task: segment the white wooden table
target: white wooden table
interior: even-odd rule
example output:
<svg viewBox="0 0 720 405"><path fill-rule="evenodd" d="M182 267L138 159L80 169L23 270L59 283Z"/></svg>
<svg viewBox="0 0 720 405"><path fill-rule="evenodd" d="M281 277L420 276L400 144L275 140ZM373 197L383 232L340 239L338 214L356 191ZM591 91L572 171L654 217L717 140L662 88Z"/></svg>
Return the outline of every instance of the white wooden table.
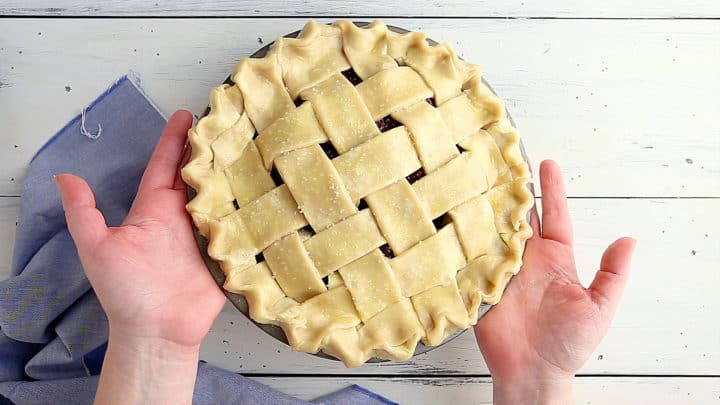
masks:
<svg viewBox="0 0 720 405"><path fill-rule="evenodd" d="M385 1L357 4L351 2L310 0L297 5L281 0L247 1L141 1L6 0L0 4L0 262L0 278L7 277L25 168L32 155L51 135L129 68L141 73L145 89L167 114L180 107L200 113L205 106L209 89L225 78L235 61L282 34L299 29L309 17L328 22L343 16L366 22L380 16L390 24L423 31L436 40L450 42L465 59L484 65L485 76L504 99L522 132L527 151L534 163L554 157L564 169L576 233L577 260L583 281L588 281L597 267L602 249L617 236L632 235L639 241L631 280L611 331L576 378L577 403L720 403L720 86L720 3L716 0L610 0L599 2L516 0L456 0L430 3L409 1L401 5ZM309 399L355 382L403 403L490 403L491 380L470 331L439 349L406 362L368 365L350 371L335 362L292 351L264 335L228 304L216 322L202 348L202 358L209 363L248 375L290 394Z"/></svg>

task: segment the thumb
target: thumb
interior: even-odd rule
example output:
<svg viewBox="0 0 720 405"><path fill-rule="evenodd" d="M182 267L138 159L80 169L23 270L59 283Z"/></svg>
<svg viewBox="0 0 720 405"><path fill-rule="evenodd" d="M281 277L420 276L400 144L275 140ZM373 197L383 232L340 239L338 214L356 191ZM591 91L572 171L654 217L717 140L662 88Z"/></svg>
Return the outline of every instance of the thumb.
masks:
<svg viewBox="0 0 720 405"><path fill-rule="evenodd" d="M105 237L108 231L103 215L95 206L95 199L92 191L87 183L82 178L68 174L62 174L55 177L57 185L59 189L67 223L70 233L77 246L78 252L85 252L93 249L96 244Z"/></svg>
<svg viewBox="0 0 720 405"><path fill-rule="evenodd" d="M624 237L619 239L610 245L604 253L601 260L600 270L596 274L589 288L589 292L591 297L600 308L603 313L611 317L614 313L619 302L628 279L632 254L636 245L636 239Z"/></svg>

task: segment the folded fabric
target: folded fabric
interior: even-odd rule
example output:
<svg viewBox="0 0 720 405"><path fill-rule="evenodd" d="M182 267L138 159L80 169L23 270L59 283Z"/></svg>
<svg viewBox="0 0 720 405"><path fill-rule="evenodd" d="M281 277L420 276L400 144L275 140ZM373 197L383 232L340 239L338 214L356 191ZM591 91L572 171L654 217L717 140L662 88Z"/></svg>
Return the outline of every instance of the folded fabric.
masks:
<svg viewBox="0 0 720 405"><path fill-rule="evenodd" d="M131 74L123 77L48 141L32 159L25 180L10 279L0 282L0 404L4 397L17 404L42 403L92 403L108 336L107 319L83 271L72 240L67 229L59 196L53 178L56 173L69 172L85 178L95 192L97 204L110 226L118 226L127 214L145 167L166 121L163 115L142 91L137 75ZM241 375L200 364L193 403L280 404L307 404ZM339 392L330 403L359 404L392 403L361 388Z"/></svg>
<svg viewBox="0 0 720 405"><path fill-rule="evenodd" d="M398 403L392 401L362 387L358 385L354 384L341 390L313 400L312 403L318 405L354 405L358 404L369 405L398 405Z"/></svg>

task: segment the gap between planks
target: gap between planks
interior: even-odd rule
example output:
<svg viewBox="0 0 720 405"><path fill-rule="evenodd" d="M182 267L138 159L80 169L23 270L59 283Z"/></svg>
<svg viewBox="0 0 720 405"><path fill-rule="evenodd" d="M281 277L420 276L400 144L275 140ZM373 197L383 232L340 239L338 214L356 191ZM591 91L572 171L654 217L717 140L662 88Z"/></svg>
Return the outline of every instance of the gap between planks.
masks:
<svg viewBox="0 0 720 405"><path fill-rule="evenodd" d="M389 378L418 379L438 379L461 378L492 378L490 374L399 374L380 373L364 374L328 374L314 373L310 375L306 373L260 373L250 372L248 373L237 373L243 376L257 378L301 378L310 376L316 378ZM610 373L606 374L576 374L574 378L678 378L708 378L712 379L716 378L720 379L720 374L625 374Z"/></svg>
<svg viewBox="0 0 720 405"><path fill-rule="evenodd" d="M620 0L606 0L602 2L579 2L572 0L533 1L501 0L457 0L441 2L410 1L399 8L394 3L385 1L341 2L334 0L308 0L301 2L290 2L279 0L248 0L241 2L229 0L217 0L210 2L202 2L195 0L158 0L154 1L134 0L75 1L71 0L5 0L0 8L0 13L9 15L86 16L145 16L190 16L194 15L264 17L270 15L284 17L311 16L376 16L403 17L410 13L414 17L432 17L440 14L446 17L506 17L613 18L650 18L719 17L720 11L715 0L686 0L682 2L671 0L638 0L631 2Z"/></svg>
<svg viewBox="0 0 720 405"><path fill-rule="evenodd" d="M393 19L400 18L413 20L418 19L453 20L567 20L630 21L654 21L677 20L702 21L711 21L720 20L720 17L593 17L587 16L573 17L551 16L444 16L428 16L424 15L404 16L382 15L319 15L303 15L299 17L310 19L358 19L362 18L371 19ZM15 19L139 19L175 20L194 19L246 19L251 20L274 19L286 19L297 18L300 16L276 15L247 16L243 15L171 15L83 15L75 14L63 15L25 14L21 15L13 14L0 14L0 18Z"/></svg>
<svg viewBox="0 0 720 405"><path fill-rule="evenodd" d="M291 395L310 400L318 396L341 389L353 384L358 384L388 398L402 403L423 404L453 403L458 405L471 404L490 404L492 400L492 380L488 378L459 378L437 379L420 377L416 378L387 379L374 377L337 379L307 377L289 379L266 377L252 377L253 379ZM617 378L598 377L574 379L573 388L576 403L590 404L639 403L663 403L682 404L715 403L720 396L720 386L714 378L649 378L635 377Z"/></svg>

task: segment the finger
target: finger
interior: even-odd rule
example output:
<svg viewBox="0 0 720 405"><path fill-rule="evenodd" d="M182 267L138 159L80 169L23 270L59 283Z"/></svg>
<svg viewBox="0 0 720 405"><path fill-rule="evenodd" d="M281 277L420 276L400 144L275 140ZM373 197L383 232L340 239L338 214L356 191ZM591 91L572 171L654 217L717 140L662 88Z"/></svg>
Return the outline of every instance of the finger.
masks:
<svg viewBox="0 0 720 405"><path fill-rule="evenodd" d="M103 214L95 207L95 199L92 191L86 182L82 178L68 174L62 174L55 177L57 185L59 189L69 231L75 242L79 252L92 250L95 245L107 235L108 231Z"/></svg>
<svg viewBox="0 0 720 405"><path fill-rule="evenodd" d="M551 239L567 245L572 245L573 235L572 226L568 210L566 194L560 169L556 162L549 160L541 162L540 171L540 175L542 194L542 237L546 239Z"/></svg>
<svg viewBox="0 0 720 405"><path fill-rule="evenodd" d="M614 312L619 302L628 279L632 254L636 245L636 241L631 238L621 238L610 245L604 253L601 262L600 269L596 274L588 290L589 290L591 297L606 314L611 316Z"/></svg>
<svg viewBox="0 0 720 405"><path fill-rule="evenodd" d="M155 149L146 168L138 190L138 194L152 189L165 188L170 189L174 185L177 168L182 157L188 130L192 123L192 116L188 111L180 110L174 113L166 125Z"/></svg>
<svg viewBox="0 0 720 405"><path fill-rule="evenodd" d="M191 155L191 148L189 143L185 148L183 156L177 168L174 182L173 189L182 191L186 190L186 184L182 178L182 170L189 160Z"/></svg>

